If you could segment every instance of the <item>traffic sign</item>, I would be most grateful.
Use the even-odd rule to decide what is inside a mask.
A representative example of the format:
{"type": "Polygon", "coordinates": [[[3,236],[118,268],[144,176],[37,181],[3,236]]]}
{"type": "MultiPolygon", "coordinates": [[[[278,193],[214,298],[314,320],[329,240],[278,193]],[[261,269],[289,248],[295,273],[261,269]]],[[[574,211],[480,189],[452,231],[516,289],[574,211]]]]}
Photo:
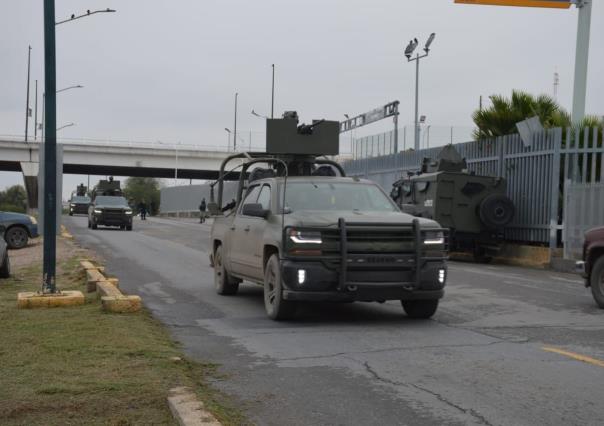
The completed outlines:
{"type": "Polygon", "coordinates": [[[455,3],[467,4],[486,5],[506,6],[527,7],[556,8],[563,9],[568,9],[574,3],[570,0],[455,0],[455,3]]]}

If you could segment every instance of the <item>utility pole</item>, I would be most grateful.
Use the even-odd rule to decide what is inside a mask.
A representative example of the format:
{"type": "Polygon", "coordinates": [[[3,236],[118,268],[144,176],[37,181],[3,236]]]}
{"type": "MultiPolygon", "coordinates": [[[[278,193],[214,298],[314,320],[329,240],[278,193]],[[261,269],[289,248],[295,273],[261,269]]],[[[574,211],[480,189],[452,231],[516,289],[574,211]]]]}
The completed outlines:
{"type": "Polygon", "coordinates": [[[234,134],[233,141],[233,152],[236,152],[236,148],[237,128],[237,109],[238,93],[236,93],[235,96],[235,104],[234,119],[234,123],[233,136],[234,134]]]}
{"type": "Polygon", "coordinates": [[[38,81],[36,78],[35,83],[35,101],[34,126],[34,139],[36,142],[37,138],[37,130],[38,122],[37,118],[38,108],[38,81]]]}
{"type": "Polygon", "coordinates": [[[32,51],[31,44],[28,48],[28,62],[27,75],[26,104],[25,127],[25,142],[29,141],[28,140],[28,126],[30,111],[29,105],[30,95],[30,69],[31,49],[32,51]]]}
{"type": "Polygon", "coordinates": [[[275,77],[275,66],[276,65],[272,64],[272,86],[271,105],[271,119],[274,118],[274,97],[275,77]]]}
{"type": "Polygon", "coordinates": [[[45,199],[43,205],[44,209],[43,268],[43,292],[56,293],[56,284],[55,280],[56,272],[56,203],[57,196],[56,191],[56,55],[55,32],[55,7],[54,0],[44,0],[44,38],[45,78],[45,91],[49,95],[45,96],[44,141],[44,179],[45,199]]]}
{"type": "Polygon", "coordinates": [[[586,88],[588,65],[588,58],[590,35],[591,12],[592,0],[577,0],[576,5],[578,9],[578,17],[574,79],[573,98],[573,105],[571,119],[573,124],[578,123],[585,117],[585,110],[586,88]]]}

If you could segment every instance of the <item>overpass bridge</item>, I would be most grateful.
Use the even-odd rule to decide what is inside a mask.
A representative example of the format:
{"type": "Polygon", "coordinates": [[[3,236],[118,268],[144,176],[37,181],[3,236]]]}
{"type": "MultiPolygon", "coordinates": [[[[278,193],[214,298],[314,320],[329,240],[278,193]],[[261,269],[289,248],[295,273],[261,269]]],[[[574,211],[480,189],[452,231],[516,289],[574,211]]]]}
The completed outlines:
{"type": "MultiPolygon", "coordinates": [[[[179,144],[119,142],[112,142],[85,140],[58,140],[58,146],[62,147],[63,155],[63,173],[70,174],[110,175],[167,178],[200,179],[217,179],[220,164],[229,153],[218,147],[207,147],[179,144]]],[[[37,208],[37,177],[39,168],[40,142],[26,142],[16,139],[0,138],[0,171],[14,171],[23,173],[30,208],[37,208]]]]}

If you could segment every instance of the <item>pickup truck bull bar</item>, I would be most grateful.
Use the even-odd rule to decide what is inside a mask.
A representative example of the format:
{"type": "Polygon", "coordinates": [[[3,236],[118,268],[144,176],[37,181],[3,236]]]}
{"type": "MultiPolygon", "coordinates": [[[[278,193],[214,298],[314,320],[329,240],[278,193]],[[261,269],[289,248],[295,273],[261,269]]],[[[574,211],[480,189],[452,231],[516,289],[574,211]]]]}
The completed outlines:
{"type": "Polygon", "coordinates": [[[344,218],[339,218],[337,228],[329,227],[322,227],[288,226],[283,229],[283,258],[291,260],[314,260],[339,265],[338,291],[343,291],[350,287],[365,283],[348,280],[349,267],[361,268],[365,265],[369,268],[375,265],[371,258],[376,258],[388,262],[398,268],[413,271],[413,282],[404,281],[390,282],[379,282],[380,286],[402,286],[410,290],[419,289],[421,284],[421,270],[424,264],[429,261],[444,261],[448,259],[448,236],[449,230],[445,228],[436,228],[422,229],[418,219],[414,219],[411,223],[346,222],[344,218]],[[356,234],[375,233],[391,234],[396,231],[409,235],[407,242],[412,243],[413,249],[394,254],[365,253],[367,254],[351,253],[349,249],[349,235],[351,230],[356,234]],[[337,247],[326,253],[307,255],[303,255],[288,253],[288,239],[291,229],[303,232],[320,232],[322,236],[329,234],[333,237],[332,242],[337,242],[337,247]],[[443,234],[443,244],[435,244],[434,251],[429,255],[431,249],[424,244],[424,236],[427,232],[443,234]]]}

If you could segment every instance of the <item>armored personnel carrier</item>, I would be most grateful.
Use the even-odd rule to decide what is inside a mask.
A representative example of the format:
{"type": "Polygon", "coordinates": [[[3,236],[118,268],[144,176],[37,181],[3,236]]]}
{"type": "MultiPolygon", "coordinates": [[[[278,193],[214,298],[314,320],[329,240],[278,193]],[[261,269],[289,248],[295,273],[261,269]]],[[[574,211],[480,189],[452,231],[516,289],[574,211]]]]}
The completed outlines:
{"type": "Polygon", "coordinates": [[[339,125],[337,121],[318,120],[309,125],[299,125],[296,112],[288,112],[280,119],[267,119],[267,153],[235,153],[222,162],[218,180],[212,184],[211,198],[208,208],[214,219],[210,236],[212,249],[209,260],[214,269],[214,281],[217,294],[228,295],[236,294],[243,279],[263,286],[265,311],[272,320],[292,318],[299,303],[310,301],[334,301],[339,302],[400,300],[407,315],[416,318],[429,318],[436,312],[446,282],[447,232],[436,221],[425,218],[416,218],[402,212],[379,186],[371,181],[347,177],[339,164],[323,156],[338,154],[339,125]],[[238,173],[238,188],[235,200],[223,200],[224,180],[234,177],[238,173]]]}
{"type": "Polygon", "coordinates": [[[450,250],[455,251],[470,251],[477,261],[486,262],[498,251],[503,238],[503,230],[513,219],[515,212],[514,204],[506,195],[506,179],[489,176],[482,176],[468,171],[466,162],[451,144],[443,148],[436,160],[425,158],[419,172],[410,174],[394,183],[391,196],[403,211],[418,217],[431,218],[450,230],[450,250]]]}
{"type": "Polygon", "coordinates": [[[132,218],[133,212],[124,196],[120,187],[120,183],[111,177],[107,180],[100,180],[92,192],[92,201],[88,209],[88,228],[97,229],[99,225],[108,226],[117,226],[128,231],[132,230],[132,218]]]}

